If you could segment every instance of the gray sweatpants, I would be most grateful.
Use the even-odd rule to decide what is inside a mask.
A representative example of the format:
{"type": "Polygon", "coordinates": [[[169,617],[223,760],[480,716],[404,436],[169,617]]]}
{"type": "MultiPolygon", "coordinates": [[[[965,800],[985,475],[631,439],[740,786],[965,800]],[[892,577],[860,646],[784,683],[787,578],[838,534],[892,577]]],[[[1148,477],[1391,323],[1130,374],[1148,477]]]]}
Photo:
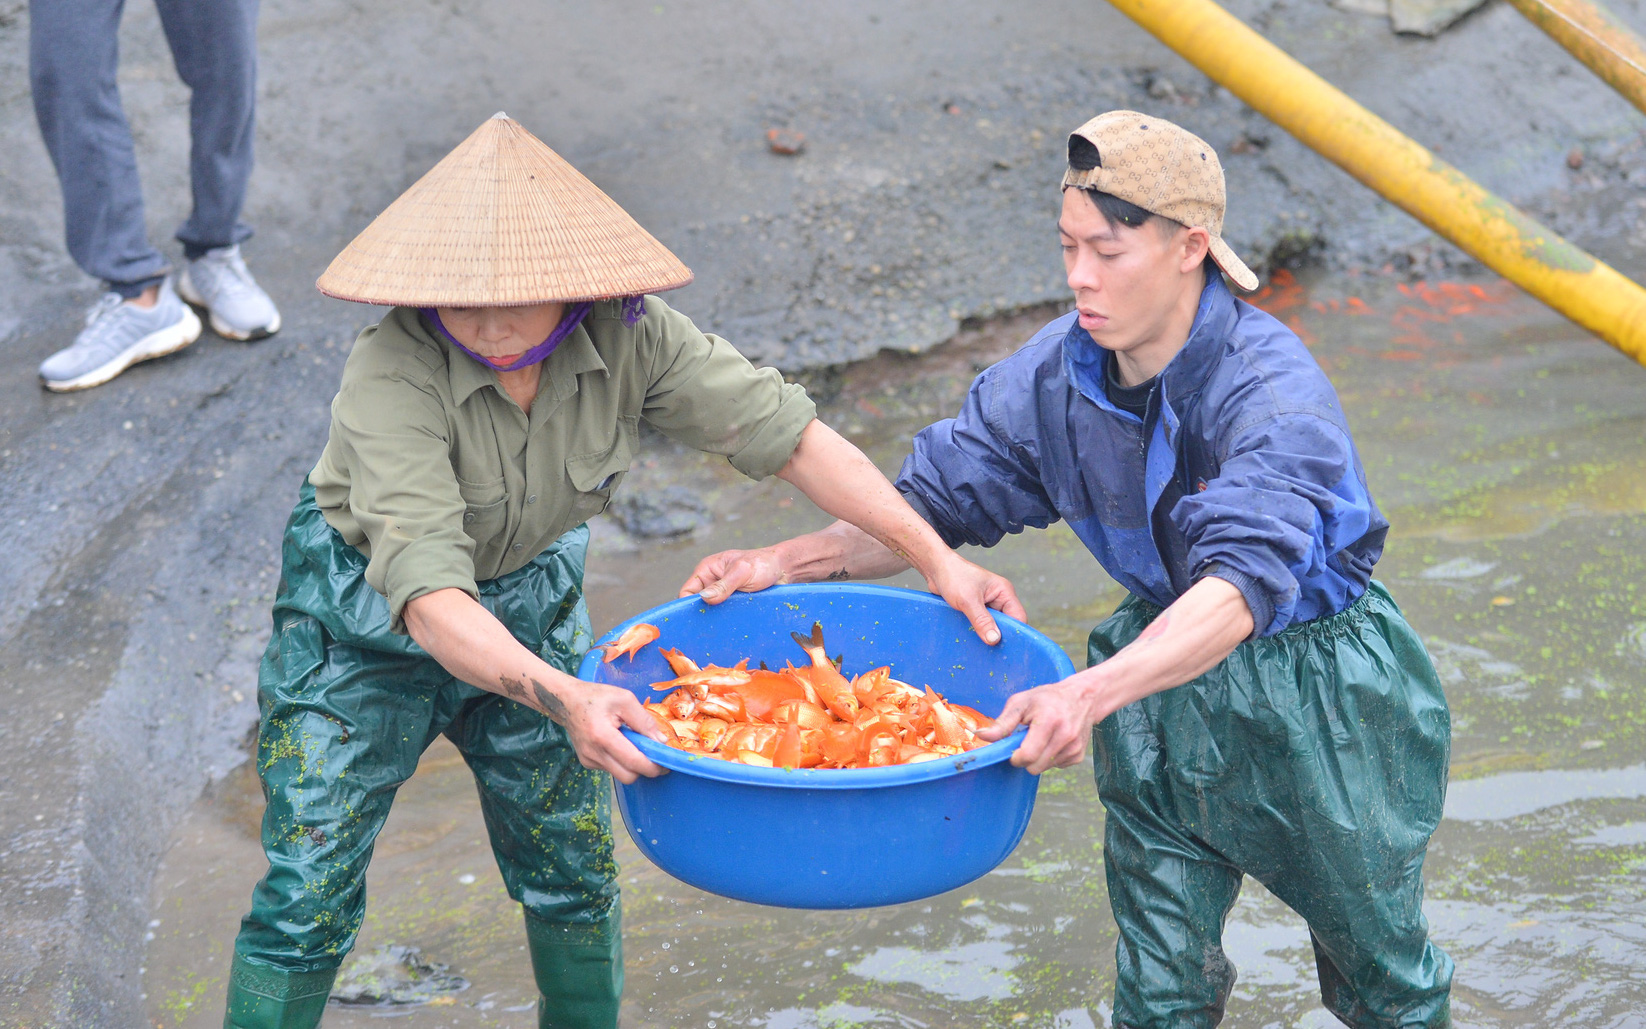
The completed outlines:
{"type": "MultiPolygon", "coordinates": [[[[142,196],[131,135],[117,90],[118,27],[125,0],[30,0],[30,80],[37,119],[63,192],[67,250],[83,270],[129,297],[165,275],[170,263],[146,238],[142,196]]],[[[155,0],[179,76],[192,91],[190,107],[192,214],[176,234],[191,259],[207,250],[240,242],[252,233],[239,219],[252,166],[256,69],[255,34],[259,0],[155,0]]]]}

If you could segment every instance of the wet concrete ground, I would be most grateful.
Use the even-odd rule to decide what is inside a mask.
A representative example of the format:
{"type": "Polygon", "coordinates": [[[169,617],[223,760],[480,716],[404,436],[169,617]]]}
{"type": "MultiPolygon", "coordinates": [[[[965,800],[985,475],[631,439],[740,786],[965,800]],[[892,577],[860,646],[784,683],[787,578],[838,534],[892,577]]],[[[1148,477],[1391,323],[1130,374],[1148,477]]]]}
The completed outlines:
{"type": "MultiPolygon", "coordinates": [[[[1332,275],[1271,286],[1261,301],[1307,338],[1341,390],[1377,498],[1395,526],[1379,571],[1431,647],[1454,711],[1453,788],[1428,860],[1428,913],[1435,937],[1459,962],[1454,1001],[1460,1027],[1646,1025],[1646,397],[1641,370],[1502,283],[1488,279],[1415,283],[1332,275]]],[[[677,883],[644,860],[619,829],[629,953],[625,1024],[639,1027],[1106,1026],[1115,933],[1102,880],[1100,810],[1087,766],[1047,774],[1026,840],[998,871],[967,887],[922,903],[850,913],[785,912],[722,900],[677,883]]],[[[530,1026],[533,991],[519,921],[492,864],[469,776],[455,752],[440,742],[402,792],[377,849],[360,952],[388,943],[417,946],[473,983],[442,1003],[405,1009],[330,1009],[326,1025],[530,1026]]],[[[257,784],[244,765],[193,808],[171,843],[151,896],[152,927],[141,979],[150,1020],[164,1029],[218,1025],[228,947],[259,869],[257,784]]],[[[610,526],[599,526],[588,579],[597,628],[665,599],[704,551],[760,544],[823,522],[780,483],[744,484],[719,461],[654,449],[631,483],[692,482],[717,512],[715,525],[689,541],[635,545],[610,526]]],[[[952,408],[974,371],[1008,352],[1044,320],[1042,311],[975,331],[921,359],[891,355],[811,380],[827,415],[891,471],[906,451],[908,432],[952,408]]],[[[1319,1006],[1302,921],[1250,882],[1225,935],[1241,976],[1225,1024],[1242,1029],[1336,1024],[1319,1006]]],[[[1066,529],[1054,527],[973,555],[1015,579],[1032,619],[1083,663],[1085,631],[1122,597],[1066,529]]]]}

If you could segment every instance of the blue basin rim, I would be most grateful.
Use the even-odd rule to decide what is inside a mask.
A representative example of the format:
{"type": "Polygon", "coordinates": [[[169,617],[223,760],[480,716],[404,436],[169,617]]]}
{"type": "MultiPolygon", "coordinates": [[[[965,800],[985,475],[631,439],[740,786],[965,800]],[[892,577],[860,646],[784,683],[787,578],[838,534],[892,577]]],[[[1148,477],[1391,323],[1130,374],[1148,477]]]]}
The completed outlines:
{"type": "Polygon", "coordinates": [[[769,769],[693,754],[663,745],[624,727],[623,733],[653,762],[670,770],[709,779],[779,788],[850,790],[909,784],[947,777],[963,771],[986,767],[1009,759],[1027,732],[1020,728],[1002,740],[952,758],[878,768],[848,769],[769,769]]]}
{"type": "MultiPolygon", "coordinates": [[[[689,753],[658,743],[625,727],[623,732],[646,757],[670,771],[719,781],[780,788],[850,790],[909,784],[943,778],[1008,760],[1026,733],[1021,728],[1002,740],[952,758],[872,769],[767,769],[689,753]]],[[[949,608],[941,598],[922,591],[871,584],[852,583],[776,586],[760,593],[777,600],[790,591],[815,598],[820,590],[855,599],[881,598],[902,603],[918,602],[949,608]]],[[[615,639],[631,626],[642,621],[658,623],[704,604],[699,597],[691,596],[672,601],[624,621],[602,636],[585,656],[578,669],[578,678],[595,683],[604,654],[597,647],[615,639]]],[[[1008,626],[1022,627],[1039,636],[1038,630],[996,610],[993,615],[1005,633],[1008,626]]],[[[1060,676],[1073,675],[1074,665],[1059,647],[1053,657],[1060,676]]]]}

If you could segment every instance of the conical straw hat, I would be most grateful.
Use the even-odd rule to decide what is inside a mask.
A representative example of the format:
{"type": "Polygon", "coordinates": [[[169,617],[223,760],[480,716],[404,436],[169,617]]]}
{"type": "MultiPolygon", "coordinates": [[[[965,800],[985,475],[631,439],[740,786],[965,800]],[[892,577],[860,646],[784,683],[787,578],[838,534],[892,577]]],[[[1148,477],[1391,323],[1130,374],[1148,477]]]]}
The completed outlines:
{"type": "Polygon", "coordinates": [[[493,116],[390,205],[336,257],[316,283],[321,292],[341,299],[379,305],[424,306],[503,306],[622,297],[683,287],[692,281],[692,272],[588,179],[518,123],[501,112],[493,116]]]}

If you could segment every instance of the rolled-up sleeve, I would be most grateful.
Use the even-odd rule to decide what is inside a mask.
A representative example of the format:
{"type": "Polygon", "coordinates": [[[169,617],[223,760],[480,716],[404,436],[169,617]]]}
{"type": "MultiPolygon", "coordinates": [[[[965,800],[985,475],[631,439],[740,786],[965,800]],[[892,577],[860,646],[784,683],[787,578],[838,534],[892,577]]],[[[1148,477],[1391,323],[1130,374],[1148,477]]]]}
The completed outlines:
{"type": "Polygon", "coordinates": [[[1226,579],[1241,590],[1253,612],[1256,636],[1272,635],[1292,624],[1302,582],[1318,578],[1327,560],[1361,538],[1371,527],[1374,508],[1358,469],[1349,437],[1340,427],[1323,418],[1307,414],[1281,414],[1232,433],[1216,479],[1179,501],[1170,514],[1189,544],[1188,566],[1194,580],[1210,575],[1226,579]]]}
{"type": "Polygon", "coordinates": [[[816,417],[816,407],[800,385],[785,383],[776,368],[756,368],[723,338],[703,333],[687,318],[653,297],[648,297],[643,345],[650,367],[650,381],[642,416],[666,435],[696,449],[725,456],[738,471],[755,480],[775,474],[785,466],[798,445],[803,429],[816,417]]]}
{"type": "Polygon", "coordinates": [[[1001,387],[996,367],[973,384],[958,416],[934,423],[916,434],[911,455],[906,459],[895,482],[897,487],[951,548],[964,544],[992,546],[1009,533],[1019,533],[1026,527],[1044,528],[1059,517],[1043,486],[1030,439],[1018,440],[1001,421],[998,391],[1001,387]]]}
{"type": "Polygon", "coordinates": [[[439,397],[397,374],[389,373],[346,380],[333,405],[332,443],[341,447],[350,475],[348,506],[370,549],[365,580],[388,600],[393,631],[404,634],[403,608],[413,599],[439,589],[456,588],[478,597],[473,558],[474,542],[463,529],[465,505],[451,467],[449,423],[439,397]]]}

